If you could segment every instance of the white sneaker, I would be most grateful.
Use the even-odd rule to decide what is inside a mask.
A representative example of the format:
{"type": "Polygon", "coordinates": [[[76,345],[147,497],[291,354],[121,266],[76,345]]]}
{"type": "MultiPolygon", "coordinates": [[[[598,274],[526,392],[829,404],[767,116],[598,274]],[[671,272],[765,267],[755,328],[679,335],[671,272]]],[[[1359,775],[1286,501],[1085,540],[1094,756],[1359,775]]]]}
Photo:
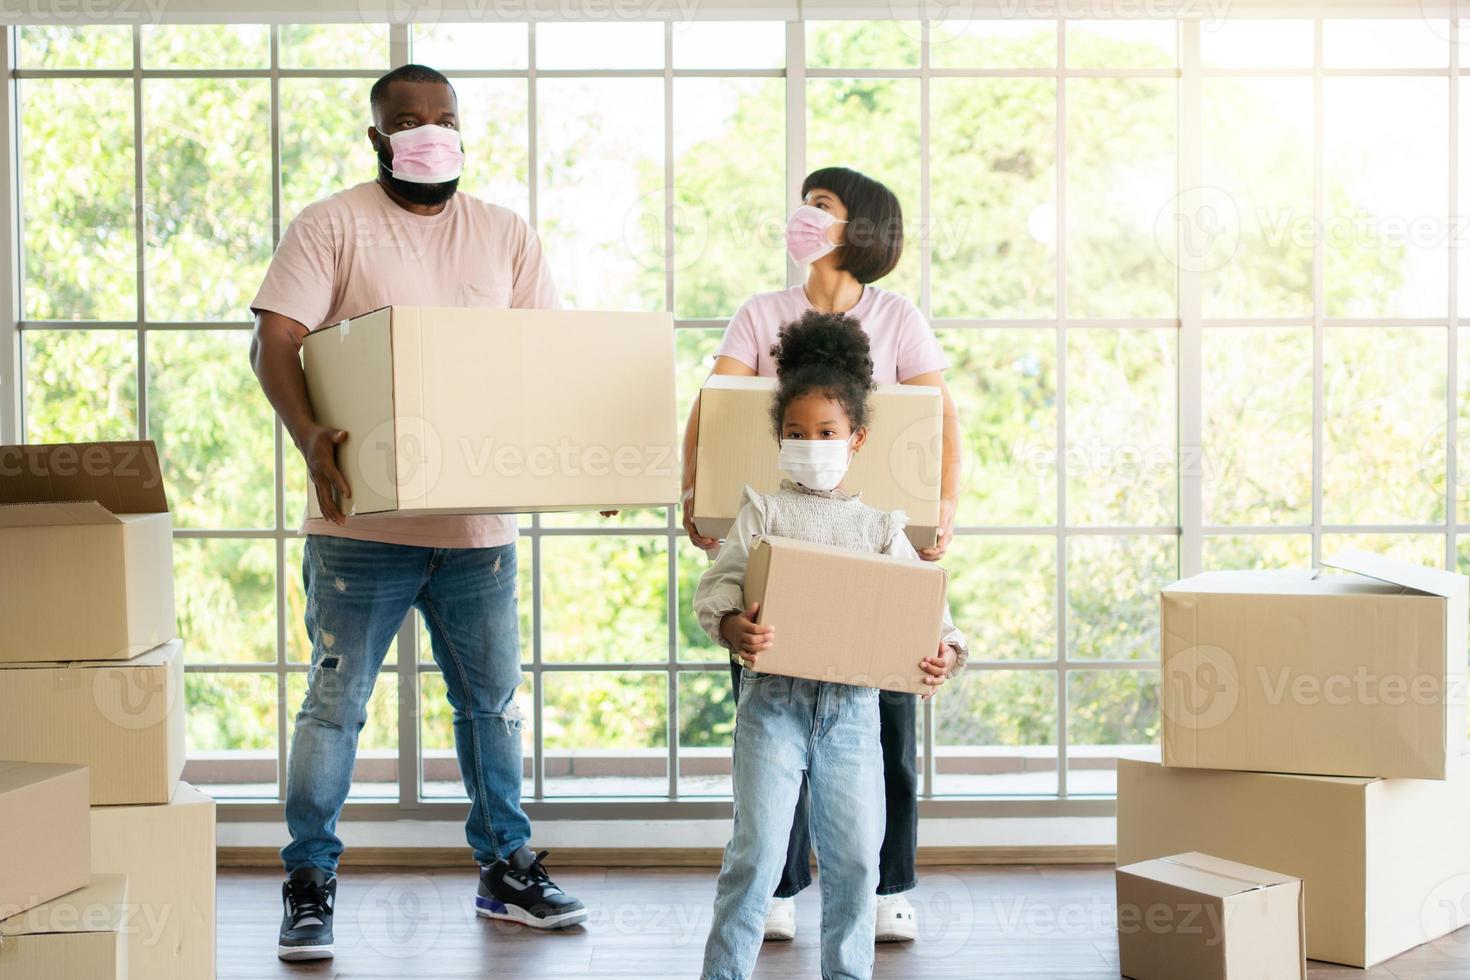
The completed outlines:
{"type": "Polygon", "coordinates": [[[793,941],[796,933],[795,902],[794,897],[783,898],[774,896],[769,905],[764,924],[764,940],[793,941]]]}
{"type": "Polygon", "coordinates": [[[908,942],[916,940],[918,935],[915,909],[903,894],[878,895],[876,906],[875,942],[908,942]]]}

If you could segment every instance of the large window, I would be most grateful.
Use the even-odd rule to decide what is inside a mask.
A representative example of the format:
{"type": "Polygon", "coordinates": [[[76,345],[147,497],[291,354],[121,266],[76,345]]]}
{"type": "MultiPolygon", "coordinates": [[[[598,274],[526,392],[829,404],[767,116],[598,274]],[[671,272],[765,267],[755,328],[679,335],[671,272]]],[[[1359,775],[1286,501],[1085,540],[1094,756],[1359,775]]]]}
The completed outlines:
{"type": "MultiPolygon", "coordinates": [[[[1117,757],[1157,757],[1157,588],[1203,567],[1303,565],[1352,544],[1437,564],[1470,563],[1456,536],[1470,516],[1455,469],[1467,374],[1456,309],[1457,132],[1464,109],[1453,25],[1410,17],[1400,21],[1247,20],[682,22],[30,27],[11,29],[23,410],[16,434],[31,442],[144,436],[160,442],[174,511],[180,622],[188,653],[189,776],[223,798],[275,802],[307,664],[300,577],[304,469],[259,392],[246,360],[249,302],[281,229],[306,203],[374,174],[365,132],[369,83],[395,62],[422,61],[450,73],[459,93],[469,161],[462,188],[520,211],[538,228],[567,303],[584,308],[672,309],[676,319],[681,414],[699,389],[723,324],[747,295],[791,283],[780,234],[805,170],[850,164],[887,182],[905,203],[908,249],[889,281],[929,313],[948,356],[967,449],[958,535],[947,559],[955,617],[972,638],[972,667],[920,716],[925,807],[953,812],[1107,812],[1117,757]]],[[[521,518],[526,799],[571,814],[573,801],[657,799],[673,814],[728,796],[732,709],[726,661],[696,626],[688,602],[706,561],[664,510],[521,518]]],[[[444,689],[420,623],[407,622],[390,652],[362,740],[352,799],[432,815],[462,798],[444,689]]]]}

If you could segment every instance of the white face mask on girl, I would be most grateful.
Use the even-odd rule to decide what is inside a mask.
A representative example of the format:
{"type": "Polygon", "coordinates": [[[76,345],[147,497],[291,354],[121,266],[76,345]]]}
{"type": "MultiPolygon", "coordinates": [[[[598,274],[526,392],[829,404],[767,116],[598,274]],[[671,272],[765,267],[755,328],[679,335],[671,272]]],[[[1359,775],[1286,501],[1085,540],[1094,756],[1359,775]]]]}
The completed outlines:
{"type": "Polygon", "coordinates": [[[813,206],[802,204],[791,214],[786,231],[787,250],[794,262],[804,265],[815,261],[833,251],[837,246],[827,237],[827,230],[832,224],[848,223],[836,218],[829,212],[813,206]]]}
{"type": "Polygon", "coordinates": [[[815,490],[831,491],[839,485],[850,465],[851,457],[851,437],[845,440],[781,439],[778,459],[778,467],[798,483],[815,490]]]}

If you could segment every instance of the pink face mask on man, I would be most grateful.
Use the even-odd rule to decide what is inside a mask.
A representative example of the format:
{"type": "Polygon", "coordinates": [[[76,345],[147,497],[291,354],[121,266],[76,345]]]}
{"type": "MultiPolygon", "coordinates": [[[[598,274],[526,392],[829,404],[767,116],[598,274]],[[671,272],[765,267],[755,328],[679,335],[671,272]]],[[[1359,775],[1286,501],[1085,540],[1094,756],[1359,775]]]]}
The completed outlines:
{"type": "Polygon", "coordinates": [[[802,204],[791,214],[786,231],[786,241],[789,255],[798,264],[804,265],[818,260],[838,247],[827,237],[827,230],[832,225],[846,222],[835,218],[831,213],[813,206],[802,204]]]}
{"type": "Polygon", "coordinates": [[[414,183],[433,184],[451,181],[461,176],[464,160],[459,132],[446,126],[434,125],[422,125],[398,131],[388,136],[391,153],[391,173],[395,178],[414,183]]]}

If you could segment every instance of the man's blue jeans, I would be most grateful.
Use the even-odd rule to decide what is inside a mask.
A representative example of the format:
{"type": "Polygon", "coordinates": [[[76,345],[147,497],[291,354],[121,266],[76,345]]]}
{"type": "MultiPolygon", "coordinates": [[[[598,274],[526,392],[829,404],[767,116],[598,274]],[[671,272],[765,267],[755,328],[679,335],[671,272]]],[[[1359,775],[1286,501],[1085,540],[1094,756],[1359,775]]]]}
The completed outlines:
{"type": "Polygon", "coordinates": [[[717,883],[712,926],[705,948],[702,980],[744,980],[751,975],[762,942],[764,918],[783,868],[795,809],[805,772],[809,784],[811,833],[817,854],[821,900],[821,976],[826,980],[867,980],[873,971],[876,889],[885,815],[882,751],[879,742],[879,703],[877,690],[747,671],[742,673],[734,738],[734,826],[717,883]]]}
{"type": "Polygon", "coordinates": [[[410,607],[419,609],[427,623],[434,657],[446,682],[461,773],[471,804],[465,831],[477,861],[487,865],[514,852],[530,839],[530,823],[519,802],[522,779],[521,715],[514,698],[521,679],[517,607],[516,544],[488,548],[442,549],[378,543],[325,535],[309,535],[304,551],[305,621],[312,645],[307,694],[298,714],[289,757],[285,817],[292,840],[281,852],[286,871],[312,866],[334,872],[343,847],[334,829],[350,788],[359,734],[366,720],[366,708],[385,655],[410,607]]]}

